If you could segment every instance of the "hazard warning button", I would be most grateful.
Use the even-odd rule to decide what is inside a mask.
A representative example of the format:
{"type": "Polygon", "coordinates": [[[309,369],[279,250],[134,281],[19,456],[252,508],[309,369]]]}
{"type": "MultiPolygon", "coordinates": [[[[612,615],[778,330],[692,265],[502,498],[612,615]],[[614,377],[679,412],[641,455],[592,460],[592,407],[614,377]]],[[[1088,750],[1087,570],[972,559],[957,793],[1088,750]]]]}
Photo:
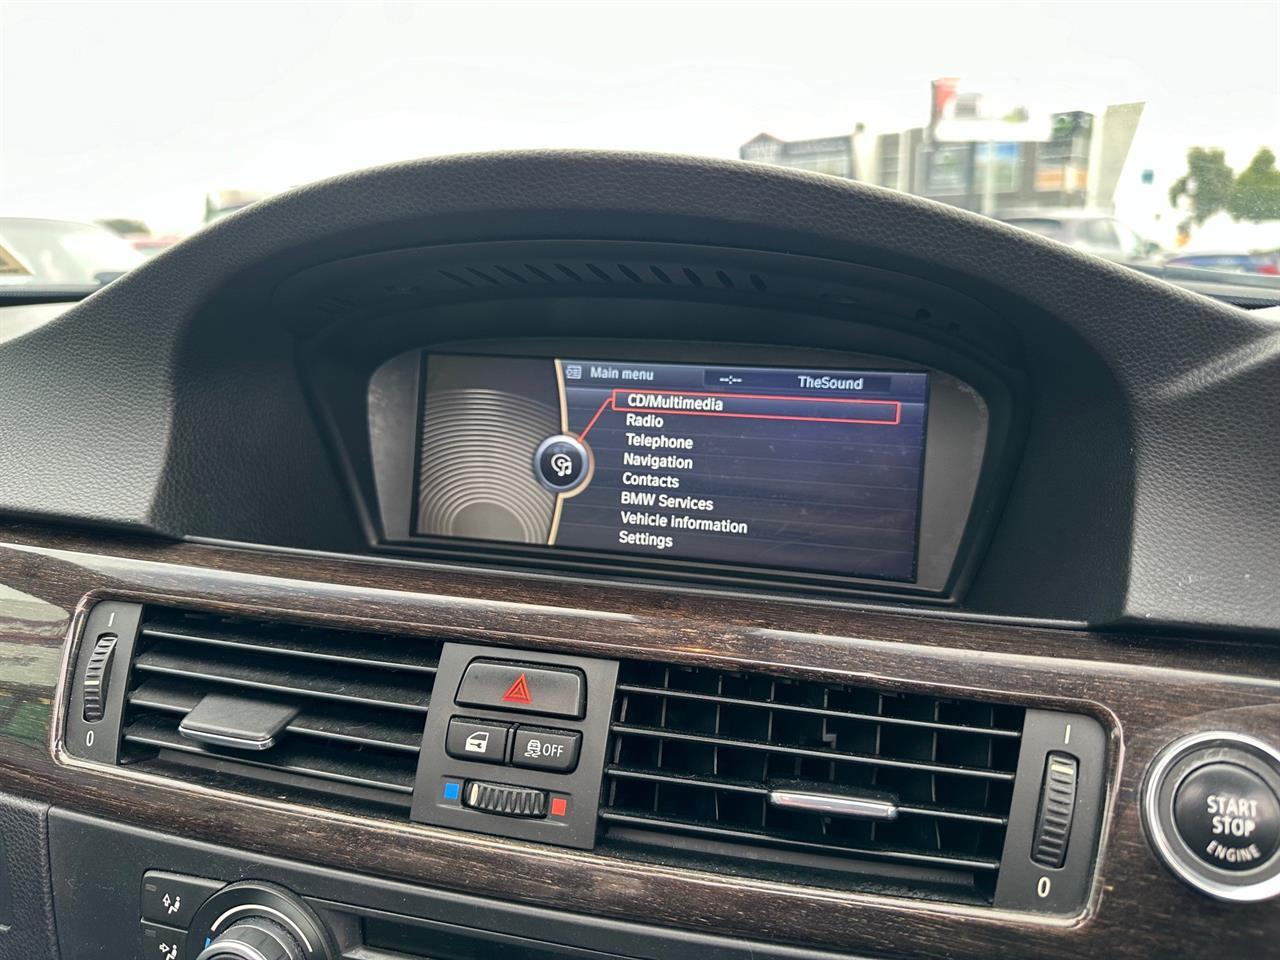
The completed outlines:
{"type": "Polygon", "coordinates": [[[479,659],[468,664],[454,701],[460,705],[576,719],[584,717],[586,692],[584,675],[579,670],[503,661],[479,659]]]}

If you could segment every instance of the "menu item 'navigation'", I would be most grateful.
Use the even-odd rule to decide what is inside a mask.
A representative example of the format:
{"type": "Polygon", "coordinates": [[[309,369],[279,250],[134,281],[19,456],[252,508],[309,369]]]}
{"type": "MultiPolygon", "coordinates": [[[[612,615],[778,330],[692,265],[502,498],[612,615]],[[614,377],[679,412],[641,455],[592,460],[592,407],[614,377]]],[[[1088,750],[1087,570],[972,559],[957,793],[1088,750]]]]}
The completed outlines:
{"type": "Polygon", "coordinates": [[[438,355],[428,358],[417,527],[421,535],[458,536],[655,557],[908,581],[915,577],[929,375],[904,371],[846,371],[663,363],[438,355]]]}

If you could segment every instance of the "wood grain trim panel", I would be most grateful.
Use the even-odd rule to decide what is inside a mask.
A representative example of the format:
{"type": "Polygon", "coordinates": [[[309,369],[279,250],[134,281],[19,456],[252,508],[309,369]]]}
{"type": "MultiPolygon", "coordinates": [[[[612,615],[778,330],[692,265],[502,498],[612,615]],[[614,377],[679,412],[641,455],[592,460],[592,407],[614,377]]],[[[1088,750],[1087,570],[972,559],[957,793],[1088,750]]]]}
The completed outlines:
{"type": "Polygon", "coordinates": [[[1137,796],[1148,760],[1173,737],[1214,725],[1274,738],[1280,729],[1280,649],[1261,642],[1134,638],[896,614],[846,606],[493,575],[416,565],[83,536],[15,525],[0,530],[0,790],[190,838],[342,869],[578,912],[874,955],[937,957],[1068,957],[1185,955],[1190,946],[1244,956],[1263,955],[1280,935],[1280,913],[1274,903],[1232,908],[1206,900],[1170,876],[1152,855],[1141,832],[1137,796]],[[83,764],[61,752],[52,720],[68,639],[77,630],[89,597],[155,599],[189,607],[416,636],[441,636],[590,655],[637,657],[843,679],[903,690],[932,690],[1092,712],[1113,728],[1113,783],[1097,881],[1089,911],[1070,921],[728,878],[389,821],[370,820],[290,803],[268,802],[83,764]]]}

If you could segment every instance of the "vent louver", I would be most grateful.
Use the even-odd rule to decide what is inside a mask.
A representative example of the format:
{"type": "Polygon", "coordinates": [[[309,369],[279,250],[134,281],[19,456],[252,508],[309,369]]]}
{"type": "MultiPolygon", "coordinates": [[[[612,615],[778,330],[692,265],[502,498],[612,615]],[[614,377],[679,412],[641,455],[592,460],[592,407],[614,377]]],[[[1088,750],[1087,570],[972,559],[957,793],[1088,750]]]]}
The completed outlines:
{"type": "MultiPolygon", "coordinates": [[[[703,273],[687,265],[678,264],[590,262],[577,260],[568,262],[521,263],[470,265],[438,270],[439,276],[459,287],[476,288],[518,285],[523,286],[571,283],[576,284],[588,283],[700,288],[718,286],[727,290],[751,288],[760,293],[767,292],[769,288],[764,278],[755,272],[732,270],[737,279],[727,270],[703,267],[703,273]]],[[[384,295],[396,291],[403,291],[402,287],[384,288],[384,295]]]]}
{"type": "Polygon", "coordinates": [[[123,727],[124,762],[160,761],[253,780],[340,794],[348,798],[409,808],[421,739],[440,650],[440,642],[290,625],[282,623],[190,613],[149,606],[144,613],[129,683],[123,727]],[[185,717],[210,695],[229,696],[253,709],[274,710],[289,718],[267,747],[249,750],[214,746],[184,734],[179,728],[185,717]]]}
{"type": "MultiPolygon", "coordinates": [[[[507,290],[529,292],[544,290],[570,291],[657,289],[688,293],[693,291],[764,294],[781,293],[813,299],[840,297],[830,285],[818,285],[810,278],[776,289],[780,280],[738,263],[686,263],[680,260],[618,260],[559,256],[505,259],[489,258],[479,261],[452,258],[445,264],[426,269],[415,260],[412,269],[402,269],[389,277],[377,271],[367,278],[345,275],[340,278],[330,276],[320,291],[308,292],[304,307],[331,319],[379,305],[402,306],[417,299],[443,294],[507,290]]],[[[839,287],[847,295],[847,287],[839,287]]]]}
{"type": "Polygon", "coordinates": [[[989,903],[994,889],[1011,801],[1024,715],[1020,708],[772,676],[624,661],[620,672],[601,815],[611,837],[630,844],[659,845],[698,856],[719,855],[740,860],[742,873],[816,868],[839,884],[855,874],[926,895],[956,884],[989,903]],[[897,813],[892,819],[834,815],[786,806],[778,794],[787,791],[820,797],[890,801],[897,813]]]}

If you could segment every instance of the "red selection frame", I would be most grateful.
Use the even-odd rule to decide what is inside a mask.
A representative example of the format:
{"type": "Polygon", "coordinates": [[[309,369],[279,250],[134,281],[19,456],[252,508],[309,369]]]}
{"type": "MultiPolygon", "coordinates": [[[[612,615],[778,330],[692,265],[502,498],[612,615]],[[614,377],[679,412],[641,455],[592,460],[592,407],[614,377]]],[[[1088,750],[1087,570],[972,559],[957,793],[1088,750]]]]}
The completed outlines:
{"type": "Polygon", "coordinates": [[[644,390],[632,387],[614,389],[597,410],[578,438],[584,439],[605,411],[611,408],[613,412],[629,412],[673,415],[811,422],[881,425],[895,426],[900,424],[902,401],[853,398],[819,397],[671,390],[644,390]],[[776,414],[745,413],[722,411],[698,411],[626,406],[618,407],[618,395],[625,393],[644,393],[656,395],[768,400],[888,406],[893,408],[893,420],[844,417],[818,417],[776,414]]]}

